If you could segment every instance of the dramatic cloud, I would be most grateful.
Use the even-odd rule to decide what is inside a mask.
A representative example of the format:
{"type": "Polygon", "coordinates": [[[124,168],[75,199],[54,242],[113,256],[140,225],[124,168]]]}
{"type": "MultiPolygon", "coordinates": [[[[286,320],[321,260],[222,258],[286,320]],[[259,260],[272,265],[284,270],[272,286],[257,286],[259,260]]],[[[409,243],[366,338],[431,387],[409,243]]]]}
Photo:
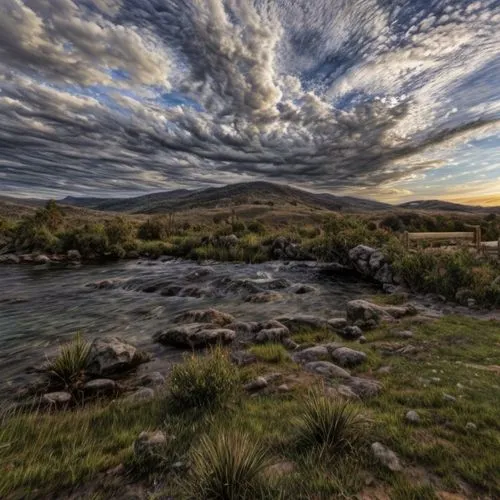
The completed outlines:
{"type": "Polygon", "coordinates": [[[50,193],[119,193],[182,186],[195,186],[261,178],[325,188],[352,189],[389,196],[412,193],[399,185],[446,164],[446,159],[465,143],[498,136],[500,128],[500,2],[496,0],[292,0],[3,0],[0,4],[0,186],[6,191],[50,193]]]}

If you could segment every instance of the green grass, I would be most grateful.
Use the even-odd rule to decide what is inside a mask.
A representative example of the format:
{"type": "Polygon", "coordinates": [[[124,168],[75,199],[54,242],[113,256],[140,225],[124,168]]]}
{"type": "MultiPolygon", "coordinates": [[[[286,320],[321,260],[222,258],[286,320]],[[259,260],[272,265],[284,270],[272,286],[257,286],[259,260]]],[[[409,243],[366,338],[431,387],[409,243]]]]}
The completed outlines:
{"type": "Polygon", "coordinates": [[[220,431],[214,438],[206,435],[201,437],[199,444],[192,453],[192,471],[188,482],[189,497],[220,500],[239,500],[261,498],[264,488],[262,473],[270,464],[270,459],[265,448],[244,432],[232,432],[220,431]]]}
{"type": "Polygon", "coordinates": [[[498,420],[499,380],[494,367],[500,365],[500,331],[497,322],[461,317],[446,317],[429,324],[417,324],[412,318],[399,325],[387,325],[369,333],[369,343],[355,347],[368,353],[367,363],[352,370],[355,374],[375,376],[384,386],[381,395],[359,404],[359,410],[371,425],[353,436],[366,436],[353,446],[351,439],[354,429],[348,422],[351,408],[338,400],[308,399],[310,389],[321,386],[322,381],[286,362],[278,367],[282,377],[274,385],[285,383],[293,390],[279,393],[271,382],[268,392],[249,396],[232,397],[251,368],[253,377],[276,371],[276,364],[263,362],[244,368],[228,367],[224,352],[215,355],[187,360],[185,372],[178,380],[177,391],[186,393],[184,404],[179,405],[164,393],[140,406],[115,403],[105,406],[91,405],[78,411],[7,415],[0,423],[0,498],[49,497],[93,484],[102,498],[123,494],[121,487],[129,481],[145,489],[145,495],[161,495],[186,498],[195,491],[188,467],[197,463],[194,457],[203,457],[204,463],[193,468],[198,485],[209,488],[215,466],[219,485],[222,471],[232,477],[238,475],[220,466],[230,463],[235,471],[252,456],[252,450],[267,450],[266,459],[291,464],[292,470],[283,475],[265,472],[257,498],[353,498],[371,487],[395,499],[433,499],[442,491],[461,493],[461,485],[466,485],[466,498],[500,497],[500,424],[498,420]],[[167,444],[154,464],[138,462],[132,451],[132,443],[143,430],[163,430],[168,437],[167,444]],[[385,470],[372,459],[369,444],[378,440],[400,455],[405,471],[395,474],[385,470]],[[391,344],[416,346],[417,350],[409,355],[383,354],[391,344]],[[127,471],[110,486],[103,472],[122,463],[127,471]],[[246,452],[239,456],[232,440],[235,434],[248,436],[246,452]],[[198,383],[209,370],[214,362],[217,377],[212,378],[208,389],[198,383]],[[404,417],[408,410],[416,410],[422,419],[418,424],[408,424],[404,417]],[[399,329],[412,329],[415,337],[403,340],[393,336],[399,329]],[[299,446],[306,427],[310,442],[317,442],[319,446],[299,446]],[[214,393],[221,405],[204,406],[214,393]],[[322,443],[329,443],[330,453],[318,453],[322,443]],[[391,366],[390,373],[377,373],[379,367],[391,366]],[[231,381],[228,391],[222,379],[227,376],[231,381]],[[447,401],[442,394],[454,396],[457,401],[447,401]],[[473,422],[477,429],[466,429],[467,422],[473,422]],[[344,442],[351,453],[339,452],[343,447],[344,442]],[[366,487],[367,477],[372,477],[372,486],[366,487]],[[420,470],[421,480],[411,472],[420,470]],[[305,414],[309,423],[304,428],[305,414]]]}
{"type": "Polygon", "coordinates": [[[281,344],[273,343],[265,344],[252,346],[249,350],[249,352],[255,355],[259,361],[275,364],[281,364],[286,362],[290,360],[290,357],[285,347],[281,344]]]}
{"type": "Polygon", "coordinates": [[[64,384],[66,387],[70,387],[82,377],[87,366],[88,358],[90,353],[91,345],[78,332],[73,341],[61,346],[57,355],[53,360],[49,361],[46,366],[46,370],[48,374],[56,384],[64,384]]]}
{"type": "Polygon", "coordinates": [[[184,363],[178,364],[173,367],[169,385],[172,402],[181,409],[211,409],[216,408],[229,401],[235,393],[239,380],[239,373],[230,360],[227,352],[220,347],[216,347],[204,356],[194,354],[185,359],[184,363]]]}
{"type": "Polygon", "coordinates": [[[363,437],[366,422],[364,422],[357,407],[350,401],[334,400],[326,396],[324,390],[311,390],[304,401],[299,422],[299,440],[300,446],[319,449],[321,455],[342,454],[352,452],[363,437]]]}

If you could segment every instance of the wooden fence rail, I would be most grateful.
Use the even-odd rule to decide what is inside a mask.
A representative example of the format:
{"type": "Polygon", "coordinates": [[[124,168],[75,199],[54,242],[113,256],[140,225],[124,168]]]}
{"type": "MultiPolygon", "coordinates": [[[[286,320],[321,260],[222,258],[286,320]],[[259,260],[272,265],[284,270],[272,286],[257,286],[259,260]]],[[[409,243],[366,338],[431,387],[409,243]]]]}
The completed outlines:
{"type": "Polygon", "coordinates": [[[403,237],[403,242],[406,250],[410,250],[410,245],[412,241],[422,241],[426,240],[443,241],[456,240],[471,241],[477,250],[487,256],[492,257],[497,257],[500,261],[500,237],[496,245],[492,242],[484,243],[481,239],[481,226],[470,226],[473,231],[467,232],[424,232],[418,233],[412,232],[404,232],[403,237]]]}
{"type": "Polygon", "coordinates": [[[406,249],[409,250],[411,241],[436,240],[446,241],[447,240],[459,240],[472,241],[478,250],[481,248],[481,226],[473,226],[473,231],[469,232],[428,232],[416,233],[404,232],[403,237],[403,242],[406,249]]]}

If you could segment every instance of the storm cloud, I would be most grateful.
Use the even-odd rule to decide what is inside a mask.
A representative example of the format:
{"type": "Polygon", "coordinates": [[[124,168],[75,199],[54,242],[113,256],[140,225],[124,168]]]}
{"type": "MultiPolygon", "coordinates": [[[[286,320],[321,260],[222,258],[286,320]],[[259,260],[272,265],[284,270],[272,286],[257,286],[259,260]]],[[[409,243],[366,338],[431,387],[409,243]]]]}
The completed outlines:
{"type": "Polygon", "coordinates": [[[500,129],[500,1],[409,0],[1,0],[0,5],[0,186],[4,192],[65,194],[137,192],[181,186],[195,187],[261,178],[336,189],[379,187],[384,190],[394,182],[442,164],[444,154],[472,139],[497,135],[500,129]]]}

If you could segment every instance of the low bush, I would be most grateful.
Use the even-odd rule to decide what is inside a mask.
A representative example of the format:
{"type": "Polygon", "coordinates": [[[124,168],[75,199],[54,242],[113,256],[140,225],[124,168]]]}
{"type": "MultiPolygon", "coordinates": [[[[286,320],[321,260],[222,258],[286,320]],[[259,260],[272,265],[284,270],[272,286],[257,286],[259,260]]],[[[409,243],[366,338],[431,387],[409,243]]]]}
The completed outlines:
{"type": "Polygon", "coordinates": [[[81,378],[87,366],[88,359],[90,352],[91,344],[84,339],[79,332],[72,341],[60,347],[58,355],[46,365],[46,370],[50,377],[57,383],[62,383],[66,386],[70,386],[81,378]]]}
{"type": "Polygon", "coordinates": [[[75,249],[79,251],[83,258],[94,258],[105,255],[108,250],[109,242],[104,226],[100,224],[86,224],[83,226],[60,234],[61,244],[62,250],[65,251],[75,249]]]}
{"type": "Polygon", "coordinates": [[[138,227],[138,237],[143,240],[149,241],[158,240],[163,240],[167,238],[173,234],[173,222],[171,217],[161,216],[156,216],[149,219],[138,227]]]}
{"type": "Polygon", "coordinates": [[[235,392],[239,383],[239,375],[235,367],[231,362],[226,351],[220,347],[216,347],[205,356],[192,355],[183,362],[173,367],[170,382],[170,395],[175,405],[181,409],[214,409],[229,401],[235,392]]]}
{"type": "Polygon", "coordinates": [[[302,414],[299,421],[299,442],[306,448],[314,448],[319,450],[321,454],[338,454],[352,452],[363,436],[364,422],[357,408],[353,403],[329,398],[325,395],[323,390],[317,389],[311,391],[303,404],[302,414]]]}
{"type": "Polygon", "coordinates": [[[192,471],[190,481],[190,494],[195,498],[229,500],[240,500],[262,498],[263,486],[262,473],[270,464],[265,448],[257,442],[252,441],[247,434],[234,432],[222,432],[214,438],[205,435],[201,439],[199,445],[192,455],[192,471]]]}
{"type": "Polygon", "coordinates": [[[105,233],[110,245],[118,245],[122,246],[135,239],[136,231],[132,223],[122,216],[113,218],[113,219],[105,222],[105,233]]]}

